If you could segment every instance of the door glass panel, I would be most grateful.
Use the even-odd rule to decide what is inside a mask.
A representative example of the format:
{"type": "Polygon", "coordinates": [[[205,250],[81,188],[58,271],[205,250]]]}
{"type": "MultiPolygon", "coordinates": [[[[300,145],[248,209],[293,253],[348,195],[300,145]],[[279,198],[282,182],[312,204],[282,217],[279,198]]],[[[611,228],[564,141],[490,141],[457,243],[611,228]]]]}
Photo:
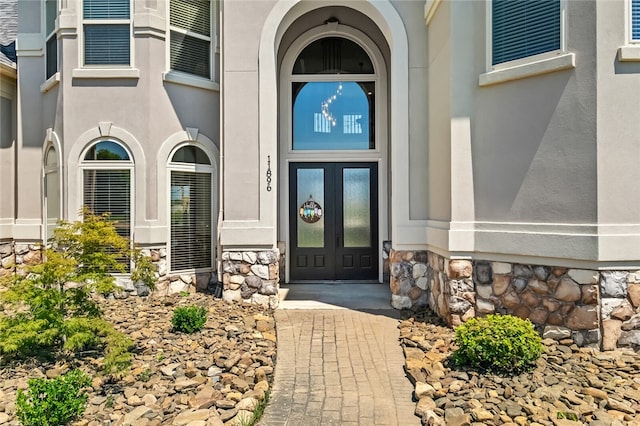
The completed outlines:
{"type": "Polygon", "coordinates": [[[293,86],[293,150],[365,150],[374,148],[374,82],[309,82],[305,83],[295,82],[293,86]]]}
{"type": "MultiPolygon", "coordinates": [[[[325,209],[324,184],[324,169],[321,168],[317,169],[297,169],[297,204],[291,207],[298,211],[307,201],[312,200],[319,204],[321,209],[325,209]]],[[[323,213],[318,221],[311,223],[302,219],[300,212],[297,215],[297,243],[298,247],[313,248],[320,248],[324,247],[324,238],[325,221],[323,213]]]]}
{"type": "Polygon", "coordinates": [[[344,247],[370,247],[371,243],[371,232],[370,211],[371,207],[370,190],[370,168],[344,168],[343,173],[343,215],[344,237],[344,247]]]}

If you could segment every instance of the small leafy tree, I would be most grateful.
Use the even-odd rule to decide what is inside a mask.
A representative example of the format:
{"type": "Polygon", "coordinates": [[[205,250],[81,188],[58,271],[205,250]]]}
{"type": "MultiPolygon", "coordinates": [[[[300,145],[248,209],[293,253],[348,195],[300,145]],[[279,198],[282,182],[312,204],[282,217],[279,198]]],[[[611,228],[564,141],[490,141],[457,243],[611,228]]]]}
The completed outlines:
{"type": "Polygon", "coordinates": [[[0,314],[0,355],[21,357],[33,355],[44,350],[60,349],[74,352],[94,348],[103,348],[105,353],[105,368],[107,372],[117,372],[129,364],[131,356],[129,352],[132,342],[101,317],[101,310],[91,295],[95,291],[106,294],[116,290],[113,272],[125,272],[127,265],[122,260],[133,259],[136,267],[131,271],[132,279],[152,287],[155,280],[153,265],[148,257],[142,255],[138,249],[131,249],[129,241],[117,233],[114,222],[110,221],[108,215],[96,215],[85,209],[83,222],[61,222],[54,232],[51,247],[44,250],[44,262],[28,268],[25,274],[17,274],[9,278],[8,290],[0,296],[11,308],[0,314]]]}
{"type": "Polygon", "coordinates": [[[85,411],[88,395],[85,390],[91,383],[89,376],[79,370],[74,370],[53,379],[35,378],[28,381],[28,393],[18,390],[16,401],[16,413],[18,418],[23,426],[62,426],[79,417],[85,411]]]}

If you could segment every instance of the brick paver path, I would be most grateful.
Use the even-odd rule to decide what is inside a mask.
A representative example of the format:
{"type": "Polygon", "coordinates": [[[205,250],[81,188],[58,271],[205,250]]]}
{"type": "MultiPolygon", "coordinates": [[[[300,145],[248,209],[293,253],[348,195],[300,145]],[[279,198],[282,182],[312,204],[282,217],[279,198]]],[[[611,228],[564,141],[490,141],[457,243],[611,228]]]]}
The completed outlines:
{"type": "Polygon", "coordinates": [[[277,362],[271,400],[260,423],[265,426],[360,425],[420,425],[419,418],[413,415],[415,404],[411,401],[412,387],[403,370],[404,359],[398,340],[397,319],[393,318],[395,311],[372,313],[341,309],[337,310],[277,310],[275,314],[278,334],[278,347],[277,362]]]}

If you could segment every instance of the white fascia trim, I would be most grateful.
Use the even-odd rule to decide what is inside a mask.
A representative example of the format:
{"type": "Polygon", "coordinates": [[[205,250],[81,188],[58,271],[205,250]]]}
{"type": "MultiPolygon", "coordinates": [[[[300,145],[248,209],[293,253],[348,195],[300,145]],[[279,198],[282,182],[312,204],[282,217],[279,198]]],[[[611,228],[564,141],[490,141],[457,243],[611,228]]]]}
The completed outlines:
{"type": "Polygon", "coordinates": [[[14,82],[17,78],[17,73],[16,64],[14,63],[10,65],[5,63],[0,62],[0,76],[9,78],[14,80],[14,82]]]}
{"type": "Polygon", "coordinates": [[[479,78],[479,86],[486,86],[544,74],[557,71],[575,68],[575,53],[565,53],[559,55],[534,61],[494,70],[480,75],[479,78]]]}
{"type": "Polygon", "coordinates": [[[57,85],[58,85],[61,80],[61,77],[60,72],[56,72],[40,86],[41,93],[45,93],[47,92],[57,85]]]}
{"type": "Polygon", "coordinates": [[[441,0],[426,0],[425,7],[425,21],[428,26],[431,21],[437,10],[437,9],[441,2],[441,0]]]}
{"type": "Polygon", "coordinates": [[[274,227],[264,226],[257,221],[249,220],[247,221],[224,221],[220,230],[220,242],[223,247],[233,246],[238,247],[247,247],[248,245],[264,247],[275,247],[273,241],[274,227]]]}
{"type": "Polygon", "coordinates": [[[133,21],[133,29],[134,35],[147,35],[159,38],[164,40],[166,37],[166,19],[155,14],[147,13],[135,13],[133,21]]]}
{"type": "Polygon", "coordinates": [[[25,57],[29,56],[33,57],[44,56],[43,42],[44,44],[44,37],[42,33],[19,33],[17,38],[16,45],[16,52],[18,57],[22,56],[25,57]]]}
{"type": "Polygon", "coordinates": [[[640,43],[635,45],[627,45],[619,47],[617,57],[620,62],[633,62],[640,61],[640,43]]]}
{"type": "Polygon", "coordinates": [[[34,241],[42,241],[42,223],[40,219],[17,219],[13,225],[13,238],[17,240],[34,241]]]}
{"type": "Polygon", "coordinates": [[[140,73],[139,69],[135,68],[76,68],[72,70],[72,78],[104,79],[117,79],[122,78],[127,79],[131,78],[136,79],[140,78],[140,73]]]}
{"type": "Polygon", "coordinates": [[[57,22],[57,29],[59,38],[72,37],[76,37],[78,31],[77,27],[78,23],[78,19],[76,14],[69,11],[69,9],[63,9],[58,17],[57,22]]]}
{"type": "Polygon", "coordinates": [[[187,86],[199,88],[212,91],[219,92],[220,90],[220,85],[216,82],[207,79],[196,77],[181,73],[172,71],[168,71],[170,72],[163,73],[163,81],[187,86]]]}

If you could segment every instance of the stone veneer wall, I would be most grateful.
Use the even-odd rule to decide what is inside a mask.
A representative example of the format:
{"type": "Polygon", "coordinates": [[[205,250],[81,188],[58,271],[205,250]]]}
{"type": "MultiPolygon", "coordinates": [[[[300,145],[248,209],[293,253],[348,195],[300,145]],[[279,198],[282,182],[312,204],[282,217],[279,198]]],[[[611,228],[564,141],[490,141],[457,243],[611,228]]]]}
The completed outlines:
{"type": "Polygon", "coordinates": [[[511,264],[499,262],[460,260],[450,260],[432,252],[392,251],[390,256],[392,304],[395,309],[419,309],[428,305],[451,325],[455,326],[475,316],[494,313],[511,314],[531,320],[545,337],[559,339],[571,337],[579,346],[598,346],[606,350],[621,346],[629,346],[640,350],[640,272],[616,271],[598,271],[536,265],[511,264]]]}
{"type": "Polygon", "coordinates": [[[39,243],[24,243],[9,241],[0,242],[0,278],[10,275],[21,270],[21,267],[26,266],[32,266],[40,263],[42,258],[41,247],[39,243]]]}
{"type": "Polygon", "coordinates": [[[226,251],[222,253],[223,287],[223,299],[229,301],[243,301],[268,307],[272,309],[278,307],[279,271],[279,249],[254,252],[250,251],[226,251]]]}

